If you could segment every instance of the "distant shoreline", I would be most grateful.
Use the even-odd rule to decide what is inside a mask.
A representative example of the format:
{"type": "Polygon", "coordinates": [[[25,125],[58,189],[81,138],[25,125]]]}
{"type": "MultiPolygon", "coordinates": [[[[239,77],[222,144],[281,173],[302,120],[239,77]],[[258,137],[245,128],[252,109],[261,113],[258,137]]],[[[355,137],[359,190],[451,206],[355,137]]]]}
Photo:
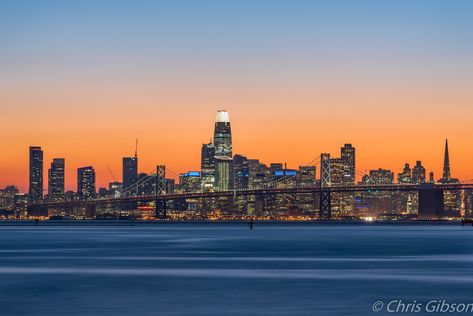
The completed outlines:
{"type": "MultiPolygon", "coordinates": [[[[118,220],[43,220],[39,221],[31,220],[0,220],[0,226],[133,226],[166,225],[173,224],[182,225],[191,224],[196,225],[200,224],[215,225],[237,224],[248,225],[250,221],[244,220],[185,220],[181,221],[169,220],[164,221],[118,220]]],[[[306,221],[286,221],[256,220],[252,223],[259,226],[263,225],[296,225],[300,226],[325,225],[363,225],[367,226],[378,225],[453,225],[461,226],[462,220],[426,220],[404,221],[374,221],[370,222],[366,221],[340,220],[306,221]]],[[[464,226],[472,225],[468,223],[464,226]]]]}

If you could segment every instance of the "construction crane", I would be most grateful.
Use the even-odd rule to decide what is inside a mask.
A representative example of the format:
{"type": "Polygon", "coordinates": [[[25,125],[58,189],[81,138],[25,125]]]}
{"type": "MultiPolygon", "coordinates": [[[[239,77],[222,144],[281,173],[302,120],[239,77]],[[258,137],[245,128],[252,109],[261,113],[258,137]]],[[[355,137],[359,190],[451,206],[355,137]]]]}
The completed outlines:
{"type": "Polygon", "coordinates": [[[109,172],[112,177],[115,183],[116,182],[117,182],[116,178],[113,173],[113,172],[110,167],[110,166],[107,165],[107,167],[109,171],[109,172]]]}

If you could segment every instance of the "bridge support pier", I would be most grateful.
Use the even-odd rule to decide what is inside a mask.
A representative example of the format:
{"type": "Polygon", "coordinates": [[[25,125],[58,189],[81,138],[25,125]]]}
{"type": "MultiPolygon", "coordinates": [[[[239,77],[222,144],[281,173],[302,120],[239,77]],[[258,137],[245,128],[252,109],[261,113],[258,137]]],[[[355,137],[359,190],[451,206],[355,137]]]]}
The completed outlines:
{"type": "Polygon", "coordinates": [[[157,198],[156,203],[156,217],[160,219],[165,219],[167,215],[166,212],[166,200],[162,198],[157,198]]]}
{"type": "Polygon", "coordinates": [[[322,190],[319,195],[320,199],[319,208],[319,218],[322,219],[329,219],[332,217],[331,208],[331,192],[328,190],[322,190]]]}
{"type": "Polygon", "coordinates": [[[89,219],[94,219],[96,215],[96,205],[94,204],[87,204],[85,208],[85,217],[89,219]]]}

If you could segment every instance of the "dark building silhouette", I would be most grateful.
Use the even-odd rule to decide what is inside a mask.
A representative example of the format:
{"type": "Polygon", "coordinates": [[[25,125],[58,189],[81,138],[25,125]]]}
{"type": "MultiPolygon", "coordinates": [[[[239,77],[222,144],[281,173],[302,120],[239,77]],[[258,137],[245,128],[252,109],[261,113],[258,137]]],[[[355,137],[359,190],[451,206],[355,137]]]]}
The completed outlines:
{"type": "MultiPolygon", "coordinates": [[[[138,179],[138,157],[136,156],[134,157],[124,157],[123,160],[123,188],[125,189],[129,189],[138,179]]],[[[130,192],[135,192],[132,190],[130,190],[130,192]]]]}
{"type": "Polygon", "coordinates": [[[450,168],[450,163],[448,145],[448,139],[446,139],[445,144],[444,158],[443,171],[443,178],[446,182],[447,181],[451,179],[450,168]]]}
{"type": "Polygon", "coordinates": [[[41,147],[35,146],[31,146],[29,149],[29,190],[28,194],[29,202],[32,203],[40,202],[43,197],[43,152],[41,147]]]}
{"type": "Polygon", "coordinates": [[[247,189],[249,185],[249,165],[247,157],[246,157],[242,155],[235,155],[233,160],[234,166],[234,188],[237,189],[247,189]]]}
{"type": "Polygon", "coordinates": [[[95,170],[90,165],[86,167],[78,168],[77,173],[77,190],[78,196],[80,200],[87,200],[95,198],[96,194],[96,181],[95,170]]]}
{"type": "Polygon", "coordinates": [[[424,183],[420,185],[419,196],[419,204],[418,215],[419,219],[439,219],[444,217],[444,198],[442,190],[436,189],[433,183],[424,183]]]}
{"type": "Polygon", "coordinates": [[[48,171],[48,199],[51,201],[60,201],[64,199],[65,185],[65,158],[54,158],[50,168],[48,171]]]}

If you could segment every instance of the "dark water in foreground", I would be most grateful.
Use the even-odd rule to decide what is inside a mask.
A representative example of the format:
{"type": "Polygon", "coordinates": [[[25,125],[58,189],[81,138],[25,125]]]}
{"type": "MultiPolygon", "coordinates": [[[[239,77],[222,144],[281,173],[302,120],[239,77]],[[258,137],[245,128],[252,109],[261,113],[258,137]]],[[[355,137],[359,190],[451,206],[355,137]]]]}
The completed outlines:
{"type": "Polygon", "coordinates": [[[122,227],[0,227],[0,315],[282,315],[377,315],[372,310],[373,303],[380,300],[385,303],[397,298],[406,301],[426,302],[433,299],[445,299],[450,302],[473,302],[473,230],[472,226],[448,225],[282,225],[257,224],[251,232],[246,224],[168,224],[164,225],[122,227]]]}

